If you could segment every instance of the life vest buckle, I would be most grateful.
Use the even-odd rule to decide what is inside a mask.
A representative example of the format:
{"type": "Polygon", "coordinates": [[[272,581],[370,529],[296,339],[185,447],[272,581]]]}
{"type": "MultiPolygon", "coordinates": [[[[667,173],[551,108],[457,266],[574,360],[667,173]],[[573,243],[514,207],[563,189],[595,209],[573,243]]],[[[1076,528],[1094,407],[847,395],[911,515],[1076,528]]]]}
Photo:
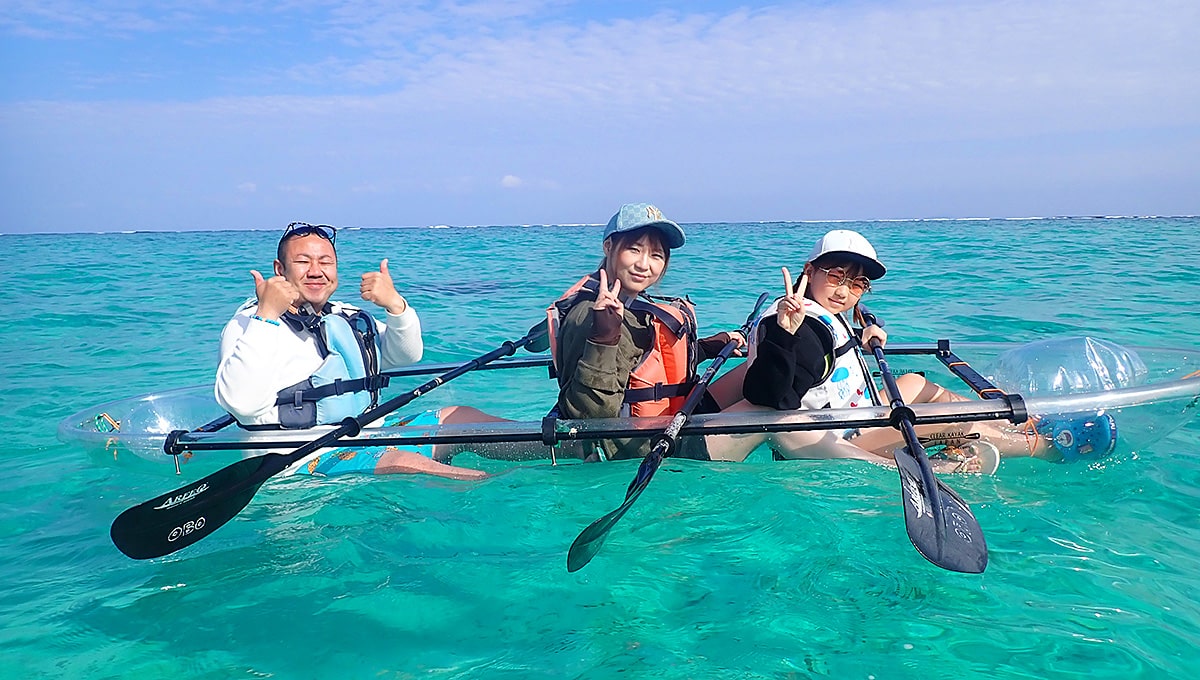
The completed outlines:
{"type": "Polygon", "coordinates": [[[364,389],[369,391],[376,392],[389,386],[390,380],[389,376],[381,374],[376,374],[364,377],[363,379],[364,389]]]}

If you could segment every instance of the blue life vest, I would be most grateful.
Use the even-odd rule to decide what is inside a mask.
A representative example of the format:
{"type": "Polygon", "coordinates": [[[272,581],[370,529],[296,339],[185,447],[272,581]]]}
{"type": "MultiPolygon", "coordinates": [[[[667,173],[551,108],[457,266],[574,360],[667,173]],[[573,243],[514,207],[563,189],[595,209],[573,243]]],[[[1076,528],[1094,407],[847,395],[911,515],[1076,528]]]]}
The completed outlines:
{"type": "Polygon", "coordinates": [[[364,311],[348,306],[334,313],[327,303],[326,313],[319,315],[287,313],[280,318],[294,331],[312,333],[324,361],[309,378],[278,392],[277,403],[281,428],[307,428],[322,424],[336,424],[348,417],[356,417],[377,404],[379,390],[387,386],[388,378],[379,374],[376,324],[372,316],[364,311]]]}

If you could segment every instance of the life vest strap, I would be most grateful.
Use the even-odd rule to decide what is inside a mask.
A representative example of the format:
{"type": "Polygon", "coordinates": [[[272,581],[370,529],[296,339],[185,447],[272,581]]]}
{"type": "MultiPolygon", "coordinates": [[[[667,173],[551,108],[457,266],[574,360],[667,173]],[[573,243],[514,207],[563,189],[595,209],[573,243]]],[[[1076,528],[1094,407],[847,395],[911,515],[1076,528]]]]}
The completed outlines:
{"type": "Polygon", "coordinates": [[[291,405],[298,407],[305,402],[315,402],[327,397],[365,390],[375,392],[389,386],[390,379],[388,375],[379,374],[356,379],[336,379],[332,382],[322,386],[296,390],[290,395],[277,397],[276,406],[291,405]]]}
{"type": "Polygon", "coordinates": [[[851,336],[851,338],[844,344],[834,350],[834,358],[840,357],[849,352],[863,345],[857,337],[851,336]]]}
{"type": "Polygon", "coordinates": [[[667,384],[659,383],[649,387],[626,389],[623,403],[630,403],[660,400],[687,396],[694,383],[667,384]]]}
{"type": "Polygon", "coordinates": [[[664,310],[656,304],[640,299],[636,299],[626,306],[635,310],[648,312],[674,335],[677,337],[683,337],[686,332],[684,324],[677,318],[664,310]]]}
{"type": "MultiPolygon", "coordinates": [[[[628,302],[625,306],[630,310],[650,313],[674,335],[681,338],[686,331],[685,326],[679,319],[664,310],[656,303],[654,298],[645,294],[628,302]]],[[[599,279],[589,278],[581,285],[580,290],[590,293],[594,298],[598,295],[599,287],[599,279]]],[[[665,305],[672,302],[672,298],[660,298],[665,305]]]]}

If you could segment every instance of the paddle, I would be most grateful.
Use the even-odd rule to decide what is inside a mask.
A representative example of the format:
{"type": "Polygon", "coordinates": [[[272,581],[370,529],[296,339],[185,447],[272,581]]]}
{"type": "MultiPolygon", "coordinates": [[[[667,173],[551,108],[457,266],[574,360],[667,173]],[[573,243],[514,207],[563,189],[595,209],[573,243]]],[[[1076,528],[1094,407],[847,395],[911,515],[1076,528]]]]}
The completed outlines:
{"type": "MultiPolygon", "coordinates": [[[[609,531],[623,516],[643,492],[664,459],[675,451],[680,430],[703,397],[709,383],[737,345],[736,340],[730,340],[712,360],[707,369],[690,391],[684,403],[663,432],[655,438],[652,449],[640,465],[635,477],[627,489],[626,497],[621,506],[593,522],[580,533],[570,547],[567,558],[567,568],[569,572],[575,572],[588,564],[603,545],[609,531]]],[[[763,304],[770,297],[764,292],[758,299],[752,311],[741,328],[743,336],[747,335],[763,304]]]]}
{"type": "Polygon", "coordinates": [[[519,347],[539,353],[548,348],[547,321],[541,321],[519,340],[506,342],[498,348],[451,370],[354,418],[347,418],[336,428],[287,454],[273,453],[243,460],[186,486],[125,510],[113,522],[110,535],[117,548],[133,559],[147,559],[167,555],[203,539],[238,514],[249,502],[265,481],[316,450],[327,447],[340,438],[357,436],[362,427],[402,407],[444,383],[498,358],[514,354],[519,347]]]}
{"type": "MultiPolygon", "coordinates": [[[[892,426],[901,432],[907,445],[895,451],[895,459],[900,477],[906,530],[916,550],[930,562],[948,570],[967,573],[982,573],[987,566],[988,554],[982,530],[966,502],[934,475],[925,451],[914,428],[915,413],[904,402],[881,346],[873,338],[871,346],[890,400],[892,426]]],[[[867,312],[862,318],[869,325],[877,322],[875,317],[867,312]]]]}

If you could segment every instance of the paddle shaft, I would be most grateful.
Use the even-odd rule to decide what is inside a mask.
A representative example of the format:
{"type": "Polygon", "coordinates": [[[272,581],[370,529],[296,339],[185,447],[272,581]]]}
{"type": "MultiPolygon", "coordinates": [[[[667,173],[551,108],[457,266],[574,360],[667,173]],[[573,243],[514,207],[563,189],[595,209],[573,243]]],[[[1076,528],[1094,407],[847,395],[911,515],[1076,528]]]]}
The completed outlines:
{"type": "MultiPolygon", "coordinates": [[[[870,347],[880,368],[880,372],[889,400],[889,406],[892,410],[893,426],[900,430],[909,446],[919,450],[921,457],[925,457],[924,449],[920,442],[914,427],[915,415],[903,400],[902,394],[887,361],[882,347],[877,339],[871,339],[870,347]]],[[[880,325],[876,316],[865,309],[860,311],[865,325],[880,325]]],[[[872,382],[867,374],[867,383],[872,382]]],[[[873,385],[869,385],[873,391],[873,385]]]]}
{"type": "MultiPolygon", "coordinates": [[[[933,495],[937,485],[937,480],[913,425],[914,415],[911,409],[904,403],[900,389],[890,369],[879,340],[871,339],[870,348],[876,359],[889,401],[889,406],[892,410],[892,423],[901,433],[914,458],[918,461],[923,484],[933,495]]],[[[941,503],[935,502],[932,507],[939,544],[944,541],[944,518],[941,503]]],[[[878,325],[878,318],[873,314],[862,309],[862,317],[865,325],[878,325]]]]}
{"type": "MultiPolygon", "coordinates": [[[[922,479],[926,489],[936,489],[937,481],[928,460],[927,455],[913,425],[914,416],[911,410],[904,402],[900,391],[886,359],[882,348],[878,342],[873,340],[871,344],[871,348],[878,364],[885,387],[885,391],[889,397],[889,406],[892,410],[892,423],[901,433],[912,455],[919,461],[922,479]]],[[[943,530],[944,520],[940,503],[934,503],[932,509],[939,532],[943,530]]]]}
{"type": "MultiPolygon", "coordinates": [[[[690,391],[679,411],[675,414],[667,428],[656,438],[653,453],[661,447],[663,442],[667,442],[666,449],[658,458],[668,457],[675,451],[680,431],[703,398],[711,381],[727,359],[739,345],[736,340],[731,338],[711,361],[708,367],[690,391]]],[[[740,329],[744,339],[768,295],[764,292],[758,299],[750,315],[740,329]]],[[[633,489],[633,482],[629,488],[633,489]]]]}
{"type": "Polygon", "coordinates": [[[678,445],[678,438],[681,430],[704,396],[712,379],[723,364],[736,348],[738,343],[731,339],[712,360],[708,368],[690,391],[684,403],[661,434],[654,438],[651,451],[641,465],[638,473],[627,489],[627,501],[643,488],[660,464],[662,460],[673,455],[678,445]],[[643,480],[643,468],[651,468],[643,480]]]}
{"type": "Polygon", "coordinates": [[[354,437],[360,432],[362,427],[404,406],[443,384],[495,359],[514,354],[516,350],[545,335],[545,329],[531,332],[517,341],[506,341],[500,347],[440,375],[410,391],[395,397],[355,417],[348,417],[335,429],[283,456],[285,465],[302,458],[319,449],[327,447],[342,437],[354,437]]]}
{"type": "MultiPolygon", "coordinates": [[[[177,456],[187,451],[204,450],[244,450],[277,448],[290,445],[285,443],[257,442],[247,442],[243,448],[220,445],[210,448],[205,445],[195,446],[188,442],[180,442],[181,437],[193,433],[209,433],[218,431],[237,422],[235,417],[227,413],[210,422],[190,430],[176,430],[169,433],[164,441],[163,449],[168,455],[177,456]]],[[[390,370],[380,374],[389,378],[425,375],[448,371],[460,365],[455,363],[433,363],[390,370]]],[[[550,366],[551,358],[543,356],[514,359],[477,366],[474,370],[486,370],[550,366]]],[[[176,474],[181,473],[176,460],[176,474]]],[[[294,447],[304,442],[289,444],[294,447]]],[[[288,431],[281,428],[281,432],[288,431]]]]}
{"type": "Polygon", "coordinates": [[[674,415],[670,424],[656,439],[656,444],[664,440],[669,441],[669,448],[666,456],[673,454],[677,444],[677,440],[681,429],[702,400],[710,383],[722,366],[739,344],[734,340],[730,340],[711,361],[708,367],[690,391],[679,411],[674,415]]]}

